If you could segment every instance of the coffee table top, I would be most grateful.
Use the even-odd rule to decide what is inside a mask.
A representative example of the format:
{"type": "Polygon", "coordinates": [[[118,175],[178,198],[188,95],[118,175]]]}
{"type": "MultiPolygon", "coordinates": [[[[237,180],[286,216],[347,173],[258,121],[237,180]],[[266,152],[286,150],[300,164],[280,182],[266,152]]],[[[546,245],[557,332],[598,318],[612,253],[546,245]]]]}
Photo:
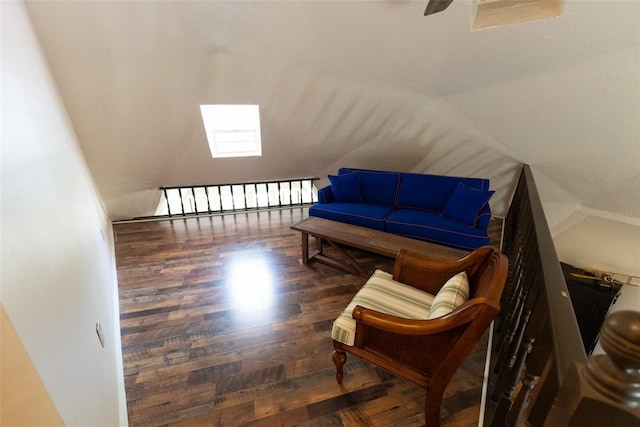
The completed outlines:
{"type": "Polygon", "coordinates": [[[395,258],[400,248],[438,258],[459,259],[469,254],[470,252],[393,234],[377,230],[316,217],[309,217],[291,226],[291,229],[337,243],[395,258]]]}

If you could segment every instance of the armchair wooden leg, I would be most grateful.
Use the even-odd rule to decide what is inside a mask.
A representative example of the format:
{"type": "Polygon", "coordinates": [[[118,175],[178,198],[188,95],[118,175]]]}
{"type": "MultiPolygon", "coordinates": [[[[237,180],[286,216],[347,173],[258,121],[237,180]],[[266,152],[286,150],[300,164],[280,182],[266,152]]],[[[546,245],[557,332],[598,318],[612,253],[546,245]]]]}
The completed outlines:
{"type": "Polygon", "coordinates": [[[425,427],[440,427],[440,413],[442,401],[442,394],[435,393],[431,394],[427,393],[425,397],[425,427]]]}
{"type": "Polygon", "coordinates": [[[347,357],[345,351],[334,346],[334,351],[332,355],[332,360],[336,367],[336,379],[339,385],[342,383],[343,375],[343,366],[345,365],[347,357]]]}

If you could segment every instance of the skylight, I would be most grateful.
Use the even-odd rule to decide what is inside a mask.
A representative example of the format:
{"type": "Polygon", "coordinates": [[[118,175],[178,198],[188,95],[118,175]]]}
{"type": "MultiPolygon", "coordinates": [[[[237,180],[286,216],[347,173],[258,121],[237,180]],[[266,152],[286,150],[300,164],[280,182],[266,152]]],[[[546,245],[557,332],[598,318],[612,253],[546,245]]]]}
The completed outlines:
{"type": "Polygon", "coordinates": [[[217,158],[261,156],[261,142],[259,105],[201,105],[200,107],[206,134],[212,157],[217,158]]]}

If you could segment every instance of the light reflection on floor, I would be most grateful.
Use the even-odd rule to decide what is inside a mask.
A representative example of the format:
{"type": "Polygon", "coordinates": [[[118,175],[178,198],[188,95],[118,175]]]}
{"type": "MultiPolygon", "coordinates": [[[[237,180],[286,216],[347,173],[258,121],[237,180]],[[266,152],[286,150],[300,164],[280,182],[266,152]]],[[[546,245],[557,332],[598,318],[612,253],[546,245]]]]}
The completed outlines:
{"type": "Polygon", "coordinates": [[[232,310],[242,312],[259,310],[272,307],[274,303],[274,280],[271,269],[269,265],[271,261],[267,256],[256,254],[256,257],[249,258],[245,257],[229,257],[225,276],[226,278],[226,287],[230,293],[232,310]]]}

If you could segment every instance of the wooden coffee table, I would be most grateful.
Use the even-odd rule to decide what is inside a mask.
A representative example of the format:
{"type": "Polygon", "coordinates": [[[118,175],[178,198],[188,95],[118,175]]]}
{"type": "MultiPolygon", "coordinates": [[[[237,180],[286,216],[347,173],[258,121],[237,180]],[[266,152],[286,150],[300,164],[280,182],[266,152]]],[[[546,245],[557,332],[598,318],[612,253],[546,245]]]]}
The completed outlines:
{"type": "Polygon", "coordinates": [[[458,259],[466,256],[469,252],[380,231],[316,217],[309,217],[291,226],[293,230],[300,231],[302,236],[302,260],[305,265],[314,260],[353,274],[369,275],[354,258],[339,245],[351,247],[383,255],[388,257],[395,258],[399,250],[403,248],[407,250],[440,258],[458,259]],[[323,246],[325,242],[335,248],[342,255],[343,259],[330,258],[323,253],[323,246]],[[316,249],[310,252],[309,247],[309,236],[314,236],[316,240],[316,249]]]}

